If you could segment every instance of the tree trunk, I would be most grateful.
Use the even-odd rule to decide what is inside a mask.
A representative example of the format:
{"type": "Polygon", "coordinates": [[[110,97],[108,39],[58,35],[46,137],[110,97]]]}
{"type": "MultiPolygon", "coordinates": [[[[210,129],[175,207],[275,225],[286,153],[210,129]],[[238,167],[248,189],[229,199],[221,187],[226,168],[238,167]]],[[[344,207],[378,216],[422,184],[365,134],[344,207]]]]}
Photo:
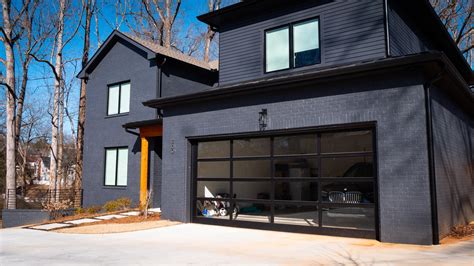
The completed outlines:
{"type": "Polygon", "coordinates": [[[16,142],[15,140],[16,136],[15,131],[15,92],[15,60],[12,39],[12,27],[10,15],[11,9],[11,2],[8,0],[2,0],[3,29],[4,33],[3,44],[4,42],[6,61],[5,59],[6,75],[5,86],[7,86],[6,93],[6,173],[6,198],[7,204],[4,205],[9,209],[16,209],[16,195],[15,191],[16,187],[16,169],[15,146],[16,142]]]}
{"type": "MultiPolygon", "coordinates": [[[[216,33],[215,32],[209,24],[207,27],[207,31],[205,36],[204,53],[204,60],[205,62],[209,62],[210,58],[210,51],[211,45],[216,33]]],[[[210,12],[214,11],[219,9],[221,4],[221,0],[208,0],[208,7],[210,12]]]]}
{"type": "MultiPolygon", "coordinates": [[[[83,160],[84,140],[84,126],[85,122],[86,100],[86,80],[82,79],[81,82],[80,92],[79,109],[78,125],[77,132],[77,139],[76,164],[74,184],[74,190],[79,191],[82,187],[83,160]]],[[[84,32],[83,57],[82,55],[82,68],[84,68],[88,61],[90,45],[90,41],[91,19],[93,11],[92,0],[87,0],[85,9],[86,13],[86,18],[84,32]]],[[[76,205],[80,204],[80,200],[75,200],[76,205]]],[[[96,26],[96,31],[98,35],[98,29],[96,26]]],[[[79,205],[74,207],[80,207],[79,205]]]]}
{"type": "MultiPolygon", "coordinates": [[[[59,140],[59,131],[60,109],[61,105],[60,102],[63,85],[62,78],[62,55],[63,45],[64,25],[65,0],[60,0],[60,4],[58,22],[58,31],[56,37],[55,71],[57,76],[55,79],[54,88],[55,86],[53,104],[52,127],[51,152],[50,171],[50,189],[58,189],[58,180],[59,140]]],[[[54,196],[56,202],[58,194],[56,193],[55,198],[54,196]]]]}

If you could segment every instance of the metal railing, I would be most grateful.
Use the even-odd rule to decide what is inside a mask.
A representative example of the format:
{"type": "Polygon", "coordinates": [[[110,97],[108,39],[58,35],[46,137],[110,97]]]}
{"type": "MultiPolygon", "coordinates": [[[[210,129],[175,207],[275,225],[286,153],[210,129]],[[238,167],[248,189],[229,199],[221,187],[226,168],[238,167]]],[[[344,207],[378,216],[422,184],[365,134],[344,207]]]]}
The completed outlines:
{"type": "Polygon", "coordinates": [[[82,207],[82,198],[83,190],[69,189],[27,189],[24,191],[22,193],[14,189],[8,189],[6,197],[6,203],[5,207],[12,206],[15,200],[17,210],[18,209],[43,209],[45,204],[56,202],[70,202],[71,207],[82,207]]]}

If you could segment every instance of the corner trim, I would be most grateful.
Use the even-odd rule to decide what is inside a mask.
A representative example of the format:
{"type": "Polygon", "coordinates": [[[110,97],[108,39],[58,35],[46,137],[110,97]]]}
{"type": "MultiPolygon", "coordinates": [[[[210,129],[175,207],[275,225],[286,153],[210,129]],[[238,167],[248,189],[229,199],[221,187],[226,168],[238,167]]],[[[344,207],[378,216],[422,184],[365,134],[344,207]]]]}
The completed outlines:
{"type": "Polygon", "coordinates": [[[428,157],[428,170],[430,190],[431,223],[432,227],[432,242],[435,246],[440,244],[439,232],[438,215],[437,195],[436,180],[436,174],[434,152],[433,128],[432,119],[431,90],[432,84],[441,79],[445,72],[445,65],[440,63],[442,70],[432,78],[423,85],[424,89],[425,106],[426,124],[427,149],[428,157]]]}

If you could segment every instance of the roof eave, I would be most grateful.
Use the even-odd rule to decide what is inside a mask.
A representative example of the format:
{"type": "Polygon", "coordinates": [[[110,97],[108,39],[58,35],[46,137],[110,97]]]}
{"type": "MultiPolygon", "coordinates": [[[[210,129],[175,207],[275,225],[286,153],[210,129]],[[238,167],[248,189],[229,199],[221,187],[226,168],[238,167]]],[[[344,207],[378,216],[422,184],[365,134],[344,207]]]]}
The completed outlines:
{"type": "Polygon", "coordinates": [[[399,67],[405,65],[422,64],[432,62],[442,62],[446,64],[448,69],[452,75],[468,89],[468,86],[456,69],[449,61],[444,54],[435,52],[426,53],[395,58],[390,58],[381,60],[334,68],[318,71],[305,73],[300,75],[282,77],[260,82],[256,81],[243,84],[231,85],[227,87],[203,91],[195,93],[178,96],[156,99],[143,102],[143,105],[154,108],[161,108],[178,104],[195,102],[211,98],[227,97],[239,93],[246,93],[251,92],[258,88],[276,86],[280,86],[290,84],[295,84],[295,81],[302,82],[325,78],[331,78],[340,76],[341,74],[348,75],[362,73],[373,70],[399,67]]]}
{"type": "Polygon", "coordinates": [[[82,79],[86,79],[88,76],[87,70],[93,65],[95,61],[100,59],[100,55],[105,51],[108,46],[113,44],[113,41],[119,38],[124,40],[132,44],[137,47],[146,52],[147,58],[149,60],[156,58],[157,54],[153,51],[144,46],[130,38],[124,34],[116,30],[114,30],[108,37],[87,63],[76,76],[77,78],[82,79]]]}

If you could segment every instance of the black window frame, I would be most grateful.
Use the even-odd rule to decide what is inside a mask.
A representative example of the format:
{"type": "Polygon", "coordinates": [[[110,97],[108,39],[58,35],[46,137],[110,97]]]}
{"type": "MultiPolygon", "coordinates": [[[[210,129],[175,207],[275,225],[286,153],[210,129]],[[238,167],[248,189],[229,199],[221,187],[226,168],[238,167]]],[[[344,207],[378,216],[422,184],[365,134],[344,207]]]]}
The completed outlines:
{"type": "MultiPolygon", "coordinates": [[[[376,122],[365,122],[341,125],[303,128],[258,132],[190,137],[188,139],[191,145],[192,166],[191,171],[191,206],[190,213],[192,222],[241,227],[310,233],[359,237],[364,238],[379,239],[379,203],[377,161],[376,122]],[[266,223],[233,220],[231,215],[225,219],[214,219],[198,216],[196,204],[205,200],[213,201],[217,198],[197,197],[197,181],[228,181],[230,186],[230,198],[219,198],[218,200],[231,203],[232,209],[236,202],[244,202],[271,205],[270,222],[266,223]],[[271,178],[233,178],[233,161],[249,159],[249,157],[233,158],[233,140],[245,138],[271,138],[271,178]],[[225,160],[230,160],[230,177],[221,179],[213,178],[197,178],[197,164],[198,160],[197,145],[201,142],[209,142],[227,139],[230,143],[230,156],[225,160]],[[321,135],[325,133],[360,131],[369,130],[372,135],[372,151],[363,152],[321,153],[321,135]],[[370,182],[373,188],[373,202],[367,203],[336,203],[324,202],[322,196],[323,184],[329,182],[370,182]],[[357,157],[362,156],[371,156],[373,172],[371,177],[322,177],[321,158],[357,157]],[[345,208],[343,207],[372,209],[374,214],[373,229],[364,228],[351,229],[347,228],[333,228],[323,221],[323,212],[328,208],[345,208]],[[275,178],[274,159],[295,158],[301,157],[318,158],[319,177],[301,178],[275,178]],[[275,210],[276,205],[290,205],[315,206],[318,210],[318,225],[314,227],[307,227],[299,225],[274,224],[275,210]],[[274,138],[284,136],[304,135],[307,134],[317,134],[317,153],[300,155],[274,155],[274,138]],[[275,199],[275,184],[282,181],[309,182],[317,182],[318,197],[317,201],[287,201],[275,199]],[[272,185],[271,190],[270,200],[254,199],[241,199],[233,197],[233,181],[270,181],[272,185]]],[[[219,161],[224,158],[205,158],[204,161],[219,161]]],[[[267,156],[256,156],[250,158],[261,159],[267,156]]]]}
{"type": "Polygon", "coordinates": [[[320,16],[310,18],[301,20],[274,27],[264,30],[263,43],[263,48],[264,58],[263,62],[264,74],[267,74],[294,69],[309,67],[316,65],[320,65],[322,62],[322,56],[321,33],[321,20],[320,16]],[[318,21],[318,35],[319,53],[320,61],[314,64],[297,67],[294,66],[294,37],[293,30],[295,25],[302,24],[306,22],[310,22],[311,21],[318,21]],[[289,67],[287,68],[269,71],[267,71],[267,32],[273,31],[275,30],[282,29],[284,28],[288,28],[289,52],[289,67]]]}
{"type": "Polygon", "coordinates": [[[128,115],[130,112],[131,91],[132,87],[131,84],[131,80],[127,80],[125,81],[124,81],[113,83],[107,85],[107,103],[105,113],[106,111],[106,117],[112,117],[128,115]],[[118,108],[118,113],[113,114],[109,114],[108,111],[109,111],[110,97],[110,88],[114,86],[119,86],[118,108]],[[120,113],[122,90],[122,85],[126,85],[124,84],[130,84],[130,88],[129,107],[129,111],[127,112],[120,113]]]}
{"type": "Polygon", "coordinates": [[[121,149],[127,149],[127,157],[129,153],[129,149],[128,146],[114,146],[112,147],[105,147],[104,149],[104,153],[103,182],[103,187],[108,188],[126,188],[128,185],[128,164],[127,167],[127,185],[117,185],[118,181],[118,160],[119,152],[117,152],[121,149]],[[107,185],[106,183],[107,153],[108,150],[116,150],[115,167],[115,185],[107,185]]]}

